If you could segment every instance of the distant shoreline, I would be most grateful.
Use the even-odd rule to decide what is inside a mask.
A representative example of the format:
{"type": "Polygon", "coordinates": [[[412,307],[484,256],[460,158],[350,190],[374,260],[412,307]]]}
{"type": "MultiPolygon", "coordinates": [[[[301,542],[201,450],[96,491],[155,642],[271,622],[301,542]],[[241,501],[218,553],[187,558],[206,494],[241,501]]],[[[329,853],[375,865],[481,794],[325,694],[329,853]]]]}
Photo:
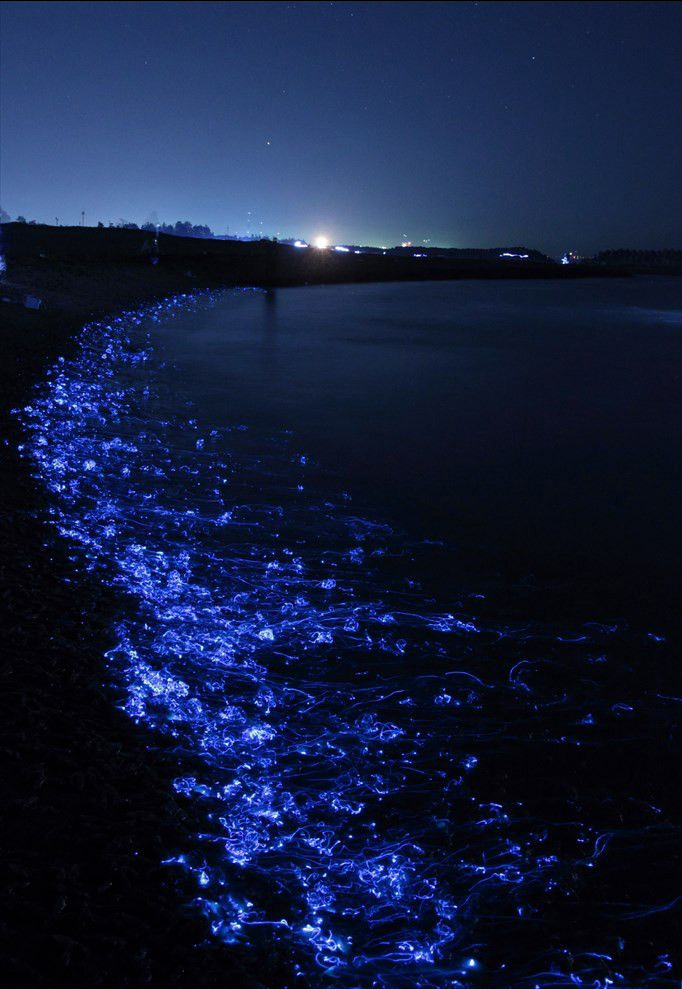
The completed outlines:
{"type": "Polygon", "coordinates": [[[11,222],[0,226],[0,252],[7,268],[0,277],[0,304],[8,330],[23,311],[36,317],[33,321],[67,336],[86,321],[167,296],[196,289],[244,286],[270,288],[312,285],[477,279],[496,280],[520,280],[628,277],[627,269],[586,264],[562,265],[549,261],[502,259],[473,259],[342,253],[329,249],[299,248],[270,241],[243,242],[155,235],[145,231],[114,228],[55,227],[11,222]]]}
{"type": "Polygon", "coordinates": [[[4,255],[7,267],[3,296],[11,298],[12,286],[60,309],[72,307],[81,298],[91,297],[96,311],[136,301],[197,287],[243,285],[270,287],[371,282],[470,279],[561,279],[627,276],[627,269],[588,264],[563,265],[547,260],[504,258],[457,258],[440,256],[339,252],[332,249],[300,248],[271,241],[245,242],[183,237],[117,228],[57,227],[11,222],[0,227],[0,252],[4,255]]]}
{"type": "MultiPolygon", "coordinates": [[[[118,709],[116,688],[103,688],[103,655],[110,646],[109,624],[117,606],[116,597],[71,564],[68,547],[46,523],[49,507],[18,448],[27,440],[12,409],[31,401],[36,384],[56,358],[73,353],[81,328],[88,320],[193,287],[181,271],[159,272],[150,265],[59,263],[42,258],[32,264],[10,262],[0,294],[14,300],[0,305],[3,329],[0,353],[0,423],[5,445],[0,463],[0,588],[7,615],[4,637],[5,739],[8,795],[3,814],[3,853],[8,879],[0,893],[0,909],[6,921],[0,939],[9,985],[50,989],[70,986],[157,985],[211,989],[222,981],[248,989],[259,984],[240,954],[219,942],[196,951],[206,935],[202,919],[186,915],[180,906],[197,894],[185,878],[160,865],[160,849],[183,846],[197,827],[172,789],[178,767],[157,740],[152,752],[147,735],[118,709]],[[38,310],[24,305],[27,294],[44,302],[38,310]]],[[[266,967],[271,985],[285,982],[274,953],[266,967]]]]}

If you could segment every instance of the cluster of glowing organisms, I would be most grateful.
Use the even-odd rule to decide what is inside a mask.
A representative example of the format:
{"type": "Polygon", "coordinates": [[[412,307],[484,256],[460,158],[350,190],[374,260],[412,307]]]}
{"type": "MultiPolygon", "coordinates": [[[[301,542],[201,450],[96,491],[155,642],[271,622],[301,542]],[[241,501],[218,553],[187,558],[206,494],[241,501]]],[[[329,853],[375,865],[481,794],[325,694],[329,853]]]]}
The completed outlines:
{"type": "MultiPolygon", "coordinates": [[[[407,573],[411,551],[387,526],[355,515],[349,495],[316,495],[314,469],[286,433],[253,451],[245,426],[219,431],[180,413],[161,387],[151,333],[176,317],[214,305],[220,294],[206,292],[178,297],[83,328],[74,357],[59,360],[22,418],[28,439],[24,450],[51,496],[53,525],[73,548],[74,561],[124,593],[107,666],[129,716],[171,739],[186,770],[174,781],[177,793],[195,803],[199,825],[193,846],[168,855],[196,880],[196,904],[214,937],[245,946],[269,938],[288,946],[294,966],[313,985],[347,987],[455,987],[469,984],[539,986],[677,985],[664,954],[632,974],[623,953],[584,945],[543,945],[542,915],[552,903],[573,899],[614,842],[629,840],[616,830],[590,825],[579,809],[551,817],[552,793],[533,804],[507,784],[510,753],[521,762],[539,732],[545,752],[580,751],[602,722],[648,716],[627,696],[606,705],[601,670],[617,628],[594,625],[562,631],[492,623],[474,615],[475,595],[447,611],[425,595],[407,573]],[[536,959],[496,954],[494,930],[514,933],[523,924],[537,925],[536,959]]],[[[655,807],[638,832],[657,827],[655,807]]]]}

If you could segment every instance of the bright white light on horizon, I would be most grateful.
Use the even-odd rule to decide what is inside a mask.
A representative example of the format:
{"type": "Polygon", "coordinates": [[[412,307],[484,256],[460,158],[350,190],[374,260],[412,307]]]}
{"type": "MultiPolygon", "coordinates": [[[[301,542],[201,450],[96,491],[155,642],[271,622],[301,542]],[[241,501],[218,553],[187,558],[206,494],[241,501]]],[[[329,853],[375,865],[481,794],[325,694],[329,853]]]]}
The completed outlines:
{"type": "Polygon", "coordinates": [[[305,242],[300,240],[296,240],[293,245],[294,247],[299,248],[307,248],[308,246],[309,245],[305,242]]]}
{"type": "Polygon", "coordinates": [[[334,250],[338,252],[348,253],[350,249],[348,247],[340,245],[335,245],[334,250]]]}
{"type": "Polygon", "coordinates": [[[314,246],[319,249],[327,249],[330,244],[329,238],[325,236],[317,236],[314,241],[314,246]]]}

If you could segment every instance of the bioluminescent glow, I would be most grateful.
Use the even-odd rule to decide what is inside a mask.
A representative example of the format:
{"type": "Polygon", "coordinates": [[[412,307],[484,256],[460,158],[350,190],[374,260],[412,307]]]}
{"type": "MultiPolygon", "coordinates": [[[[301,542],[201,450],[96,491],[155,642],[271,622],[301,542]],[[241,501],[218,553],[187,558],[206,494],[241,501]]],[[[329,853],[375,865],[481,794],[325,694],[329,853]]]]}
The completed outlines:
{"type": "MultiPolygon", "coordinates": [[[[549,791],[531,805],[510,787],[506,769],[511,752],[523,760],[534,736],[557,761],[593,749],[602,730],[632,732],[669,701],[630,696],[623,681],[618,703],[610,703],[610,649],[623,630],[598,624],[561,630],[480,620],[480,593],[442,608],[422,590],[414,572],[429,546],[410,546],[387,526],[356,513],[349,493],[323,494],[310,460],[288,433],[253,445],[245,425],[221,431],[176,411],[161,387],[149,328],[215,302],[215,293],[183,295],[84,328],[75,357],[58,361],[36,399],[20,413],[29,439],[25,450],[52,499],[54,527],[74,548],[74,558],[124,595],[106,668],[124,694],[126,713],[172,740],[180,767],[175,790],[194,804],[199,823],[192,847],[168,851],[167,862],[188,871],[196,881],[195,905],[215,938],[247,947],[271,938],[289,947],[293,968],[311,985],[347,987],[592,986],[677,985],[662,954],[647,971],[630,969],[616,938],[584,937],[563,926],[560,941],[543,942],[543,925],[555,904],[575,900],[611,854],[626,856],[633,843],[663,827],[655,807],[638,807],[639,824],[588,823],[587,798],[565,806],[549,791]],[[526,924],[538,925],[536,957],[495,951],[496,937],[526,924]]],[[[608,905],[620,922],[653,904],[608,905]]],[[[642,635],[643,648],[661,648],[642,635]]]]}

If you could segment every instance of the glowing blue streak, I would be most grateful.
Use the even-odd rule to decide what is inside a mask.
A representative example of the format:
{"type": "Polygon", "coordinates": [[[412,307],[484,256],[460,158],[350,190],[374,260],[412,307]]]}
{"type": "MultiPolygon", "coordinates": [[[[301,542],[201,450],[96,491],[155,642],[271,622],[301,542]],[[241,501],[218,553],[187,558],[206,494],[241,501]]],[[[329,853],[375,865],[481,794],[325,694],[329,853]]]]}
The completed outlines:
{"type": "MultiPolygon", "coordinates": [[[[557,684],[541,679],[544,665],[560,669],[558,659],[519,658],[518,651],[537,641],[568,650],[616,631],[597,627],[563,635],[537,629],[490,628],[465,613],[429,611],[414,592],[393,586],[374,569],[401,550],[388,527],[351,514],[348,496],[318,504],[304,496],[309,463],[285,448],[268,462],[239,452],[240,427],[227,434],[160,411],[150,327],[215,303],[217,293],[183,295],[84,329],[75,358],[58,360],[40,397],[21,412],[34,469],[54,498],[53,523],[60,534],[79,548],[85,565],[133,601],[116,624],[116,644],[107,655],[111,674],[125,689],[125,711],[175,740],[180,759],[189,752],[193,769],[175,780],[177,793],[199,803],[205,826],[194,847],[169,860],[191,873],[197,881],[196,908],[204,913],[213,935],[227,942],[247,942],[255,929],[269,929],[345,987],[457,986],[485,965],[479,956],[467,955],[473,919],[489,911],[521,911],[575,873],[592,868],[609,837],[593,837],[594,855],[583,855],[592,829],[575,825],[575,855],[553,855],[550,824],[524,820],[521,810],[477,798],[471,780],[482,759],[468,745],[504,736],[514,719],[525,725],[549,706],[567,710],[573,734],[556,737],[557,744],[581,744],[587,714],[557,684]],[[512,643],[494,672],[487,655],[512,643]]],[[[553,973],[534,977],[538,985],[599,984],[553,973]]],[[[621,701],[611,709],[616,717],[633,710],[621,701]]]]}

